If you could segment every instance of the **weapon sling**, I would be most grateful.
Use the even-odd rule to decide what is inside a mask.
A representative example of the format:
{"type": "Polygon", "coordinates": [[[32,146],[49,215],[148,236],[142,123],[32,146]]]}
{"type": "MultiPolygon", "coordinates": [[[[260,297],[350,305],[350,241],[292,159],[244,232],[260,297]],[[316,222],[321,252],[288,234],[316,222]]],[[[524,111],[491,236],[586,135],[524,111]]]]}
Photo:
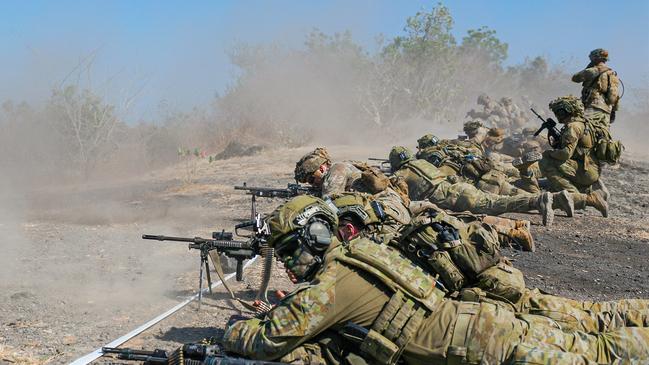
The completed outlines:
{"type": "Polygon", "coordinates": [[[210,251],[210,257],[212,260],[213,265],[216,272],[223,285],[229,293],[232,299],[238,302],[243,305],[246,309],[255,313],[257,310],[255,306],[241,299],[236,297],[232,289],[228,285],[224,278],[225,276],[221,264],[220,257],[218,253],[214,254],[210,251]]]}

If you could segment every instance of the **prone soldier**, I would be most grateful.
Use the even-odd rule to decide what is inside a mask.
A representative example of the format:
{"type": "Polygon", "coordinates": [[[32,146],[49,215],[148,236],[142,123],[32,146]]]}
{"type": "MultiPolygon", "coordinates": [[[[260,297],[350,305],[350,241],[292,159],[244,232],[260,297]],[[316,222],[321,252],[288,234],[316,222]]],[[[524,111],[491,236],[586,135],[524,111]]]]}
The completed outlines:
{"type": "Polygon", "coordinates": [[[649,329],[627,327],[608,332],[587,333],[574,330],[563,330],[558,323],[546,317],[529,314],[517,314],[498,305],[486,302],[463,302],[445,298],[447,291],[435,278],[401,254],[398,249],[363,237],[341,242],[333,233],[338,224],[336,215],[323,200],[309,196],[298,196],[275,210],[267,220],[272,232],[267,243],[275,249],[276,255],[297,278],[310,284],[300,287],[287,296],[263,317],[233,322],[223,336],[223,346],[226,351],[261,360],[301,361],[311,363],[358,363],[364,358],[369,364],[395,364],[401,359],[407,364],[496,364],[535,363],[578,364],[610,363],[616,361],[649,361],[649,329]]]}

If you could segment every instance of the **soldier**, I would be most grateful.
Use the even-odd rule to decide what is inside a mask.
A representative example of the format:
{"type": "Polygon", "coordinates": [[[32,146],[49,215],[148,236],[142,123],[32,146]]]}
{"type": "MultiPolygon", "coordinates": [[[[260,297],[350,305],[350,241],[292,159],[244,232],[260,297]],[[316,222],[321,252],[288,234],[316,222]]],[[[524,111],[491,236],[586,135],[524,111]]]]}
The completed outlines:
{"type": "Polygon", "coordinates": [[[542,174],[548,179],[550,190],[555,191],[569,190],[573,194],[575,209],[585,209],[586,205],[596,208],[604,217],[608,217],[608,205],[605,193],[601,190],[592,191],[592,185],[600,179],[601,165],[594,152],[595,143],[594,136],[588,122],[584,117],[584,109],[581,101],[573,96],[565,96],[552,101],[549,105],[560,123],[565,124],[562,129],[558,148],[545,151],[539,165],[542,174]]]}
{"type": "MultiPolygon", "coordinates": [[[[296,163],[294,174],[296,182],[307,183],[317,188],[321,189],[321,197],[327,198],[339,193],[347,191],[356,191],[376,193],[372,188],[365,183],[369,180],[363,178],[363,173],[362,168],[367,171],[365,175],[372,174],[377,178],[381,178],[375,171],[370,170],[369,166],[360,162],[346,161],[332,163],[331,159],[325,147],[320,147],[306,154],[296,163]]],[[[383,176],[385,181],[386,187],[388,179],[383,176]]]]}
{"type": "Polygon", "coordinates": [[[515,195],[527,192],[520,189],[510,183],[508,176],[489,159],[485,157],[483,148],[472,140],[441,140],[430,133],[418,139],[418,151],[415,158],[426,160],[448,175],[457,175],[463,178],[465,182],[473,184],[478,188],[483,191],[500,195],[515,195]]]}
{"type": "Polygon", "coordinates": [[[411,217],[419,215],[426,211],[433,211],[437,214],[451,215],[459,228],[463,230],[465,236],[470,238],[473,232],[480,232],[483,223],[487,224],[492,227],[498,242],[500,246],[518,246],[525,251],[535,251],[534,241],[530,231],[530,222],[526,220],[519,220],[483,215],[475,215],[467,212],[457,213],[447,213],[428,201],[412,201],[408,203],[398,194],[389,188],[382,192],[374,195],[362,193],[346,193],[341,195],[332,202],[337,209],[339,220],[339,232],[341,237],[354,237],[358,234],[374,235],[379,234],[386,237],[390,240],[398,237],[402,227],[411,223],[411,217]]]}
{"type": "Polygon", "coordinates": [[[561,323],[562,327],[592,333],[612,330],[622,327],[649,327],[649,300],[629,299],[606,302],[579,301],[547,294],[535,289],[526,289],[523,275],[502,256],[498,247],[508,244],[512,238],[522,238],[523,249],[533,251],[533,241],[529,232],[529,221],[527,229],[504,231],[502,228],[513,227],[525,222],[489,216],[478,216],[466,213],[449,214],[428,202],[411,202],[409,210],[395,194],[392,199],[359,193],[352,193],[333,202],[338,208],[340,237],[347,241],[362,235],[377,240],[377,235],[385,237],[378,240],[399,248],[405,256],[437,277],[450,292],[460,291],[459,297],[464,300],[494,302],[515,312],[539,314],[561,323]],[[379,219],[377,211],[390,212],[379,219]],[[529,239],[520,233],[529,235],[529,239]],[[409,218],[408,210],[413,216],[409,218]],[[378,203],[381,208],[374,207],[378,203]]]}
{"type": "Polygon", "coordinates": [[[503,196],[482,192],[469,183],[457,182],[457,178],[449,177],[433,165],[424,160],[415,159],[410,151],[404,147],[394,147],[390,153],[389,159],[394,175],[403,179],[408,186],[408,195],[411,200],[428,200],[442,208],[457,211],[467,211],[480,214],[497,215],[509,212],[527,212],[538,210],[542,216],[543,225],[551,225],[554,217],[553,200],[555,201],[557,208],[562,209],[569,216],[573,216],[572,197],[568,192],[564,191],[555,194],[545,193],[511,196],[503,196]]]}
{"type": "Polygon", "coordinates": [[[608,51],[599,48],[590,52],[589,56],[590,62],[584,70],[578,72],[572,76],[572,82],[582,83],[581,100],[585,108],[585,117],[591,121],[595,126],[609,131],[610,125],[615,119],[615,113],[618,108],[620,96],[619,88],[620,82],[616,72],[606,65],[609,56],[608,51]]]}
{"type": "Polygon", "coordinates": [[[407,364],[510,364],[533,363],[581,364],[610,363],[614,361],[649,362],[649,328],[624,328],[609,332],[592,334],[576,331],[563,331],[555,321],[541,316],[516,314],[492,303],[460,302],[445,298],[446,293],[435,278],[403,256],[394,248],[363,237],[341,243],[333,234],[333,227],[337,227],[337,217],[325,202],[311,196],[298,196],[275,210],[267,220],[271,233],[267,243],[275,249],[276,256],[294,276],[309,284],[300,287],[287,296],[263,317],[233,322],[223,335],[223,346],[226,351],[261,360],[300,361],[304,363],[360,363],[362,359],[371,364],[395,364],[401,359],[407,364]]]}

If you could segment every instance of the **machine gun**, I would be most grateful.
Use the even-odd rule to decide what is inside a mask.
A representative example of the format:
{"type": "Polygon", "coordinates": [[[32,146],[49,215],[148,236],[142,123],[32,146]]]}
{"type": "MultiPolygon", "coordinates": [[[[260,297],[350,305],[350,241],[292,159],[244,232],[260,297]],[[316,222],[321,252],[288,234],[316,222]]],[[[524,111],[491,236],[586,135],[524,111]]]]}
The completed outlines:
{"type": "Polygon", "coordinates": [[[248,237],[249,239],[245,241],[233,240],[234,234],[230,232],[223,231],[219,232],[212,232],[212,239],[197,237],[178,237],[159,235],[142,235],[142,239],[162,241],[189,242],[188,249],[195,249],[200,251],[199,287],[199,309],[202,297],[203,281],[203,270],[205,270],[209,292],[212,293],[211,287],[212,283],[210,274],[208,257],[210,257],[216,271],[224,285],[234,298],[233,292],[228,288],[223,276],[223,271],[220,262],[220,254],[236,259],[236,281],[243,281],[243,261],[259,255],[263,256],[269,254],[266,248],[266,239],[270,233],[269,228],[258,213],[253,220],[235,225],[235,235],[243,237],[248,237]],[[238,232],[241,230],[252,230],[254,234],[242,233],[238,232]]]}
{"type": "Polygon", "coordinates": [[[538,136],[544,129],[548,130],[547,136],[548,142],[552,148],[560,148],[560,131],[556,128],[557,122],[550,118],[544,119],[532,108],[529,109],[543,122],[541,126],[534,134],[534,136],[538,136]]]}
{"type": "Polygon", "coordinates": [[[144,365],[282,365],[286,363],[254,360],[228,356],[223,353],[218,345],[186,344],[169,354],[166,350],[156,349],[152,351],[131,349],[127,348],[120,348],[102,347],[102,354],[116,354],[118,359],[130,361],[139,361],[144,362],[144,365]]]}
{"type": "MultiPolygon", "coordinates": [[[[273,198],[279,198],[286,199],[301,195],[318,195],[319,191],[310,186],[305,186],[295,183],[289,183],[286,188],[250,187],[245,182],[240,186],[234,186],[234,190],[245,190],[247,194],[251,196],[251,204],[250,213],[253,220],[258,216],[256,202],[256,197],[273,198]]],[[[274,249],[262,244],[261,248],[264,259],[262,273],[262,280],[255,301],[262,300],[266,303],[270,303],[267,297],[267,290],[270,280],[272,272],[272,266],[274,249]]]]}
{"type": "Polygon", "coordinates": [[[257,213],[256,206],[256,197],[275,198],[279,198],[286,199],[305,194],[310,195],[317,195],[318,191],[314,188],[309,186],[305,186],[295,183],[291,183],[287,184],[287,188],[249,187],[245,182],[240,186],[234,186],[234,190],[245,190],[247,195],[251,195],[251,219],[253,219],[257,213]]]}

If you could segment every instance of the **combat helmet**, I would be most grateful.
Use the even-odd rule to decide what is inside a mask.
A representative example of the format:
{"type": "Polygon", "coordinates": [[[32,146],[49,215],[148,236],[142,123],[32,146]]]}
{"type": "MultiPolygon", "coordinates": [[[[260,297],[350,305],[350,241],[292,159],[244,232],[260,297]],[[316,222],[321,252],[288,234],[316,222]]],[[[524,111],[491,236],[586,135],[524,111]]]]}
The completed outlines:
{"type": "Polygon", "coordinates": [[[439,138],[436,136],[432,134],[426,134],[417,140],[419,150],[422,150],[426,148],[435,146],[439,144],[439,138]]]}
{"type": "Polygon", "coordinates": [[[465,122],[463,126],[463,130],[469,137],[473,136],[478,129],[484,127],[484,125],[479,120],[475,120],[473,121],[465,122]]]}
{"type": "Polygon", "coordinates": [[[556,115],[560,122],[567,117],[583,117],[584,113],[584,107],[582,101],[578,98],[572,95],[560,97],[554,100],[549,103],[549,107],[556,115]]]}
{"type": "Polygon", "coordinates": [[[393,172],[398,170],[405,163],[414,159],[414,155],[408,148],[401,146],[396,146],[391,149],[389,156],[389,160],[391,168],[393,172]]]}
{"type": "Polygon", "coordinates": [[[596,48],[598,49],[592,50],[589,54],[589,59],[592,61],[600,60],[605,62],[608,61],[609,54],[607,50],[600,48],[596,48]]]}
{"type": "Polygon", "coordinates": [[[279,247],[284,243],[293,239],[298,235],[309,234],[309,232],[304,232],[312,222],[319,221],[328,225],[330,230],[334,230],[338,223],[338,218],[336,213],[333,208],[321,199],[308,195],[300,195],[293,198],[277,208],[265,219],[270,231],[270,235],[267,242],[270,247],[279,247]]]}
{"type": "Polygon", "coordinates": [[[314,174],[323,164],[331,164],[331,159],[326,148],[322,147],[318,147],[313,151],[306,154],[297,162],[294,172],[294,176],[296,181],[302,183],[306,183],[308,178],[314,174]]]}
{"type": "Polygon", "coordinates": [[[357,220],[365,225],[377,224],[381,222],[381,218],[377,214],[375,209],[372,209],[371,204],[373,200],[370,194],[354,192],[350,193],[344,193],[340,195],[332,202],[338,210],[338,217],[342,218],[346,216],[350,216],[357,220]]]}

